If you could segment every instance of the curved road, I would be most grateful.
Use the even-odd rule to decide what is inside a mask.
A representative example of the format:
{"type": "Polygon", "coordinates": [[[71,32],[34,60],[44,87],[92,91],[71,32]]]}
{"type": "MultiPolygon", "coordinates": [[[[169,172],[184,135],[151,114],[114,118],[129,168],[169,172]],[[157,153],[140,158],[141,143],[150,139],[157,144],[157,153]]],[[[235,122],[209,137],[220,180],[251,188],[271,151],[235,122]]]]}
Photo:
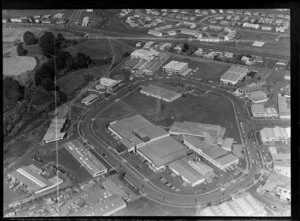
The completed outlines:
{"type": "MultiPolygon", "coordinates": [[[[159,188],[154,185],[138,171],[134,168],[124,159],[107,148],[108,144],[104,140],[104,139],[96,135],[93,128],[93,120],[95,116],[100,114],[114,103],[116,99],[127,95],[126,92],[127,88],[124,88],[115,95],[111,96],[110,99],[97,104],[92,110],[88,112],[79,126],[80,132],[83,136],[86,139],[97,148],[100,153],[105,153],[107,159],[115,166],[119,166],[126,171],[126,177],[136,186],[144,192],[146,197],[159,202],[173,206],[185,207],[193,207],[200,203],[205,203],[218,201],[244,187],[250,184],[254,181],[254,177],[257,172],[257,168],[253,165],[248,169],[248,174],[240,179],[234,184],[229,185],[224,192],[218,189],[212,192],[199,195],[184,195],[167,192],[159,188]]],[[[220,94],[236,104],[234,107],[238,112],[240,117],[243,118],[250,119],[249,118],[240,100],[233,95],[226,92],[225,90],[199,82],[193,80],[185,79],[180,81],[188,84],[192,84],[198,87],[209,89],[213,92],[220,94]],[[223,94],[226,93],[226,96],[223,94]]],[[[245,151],[248,160],[248,154],[252,155],[257,152],[245,151]]],[[[141,84],[146,82],[137,82],[134,86],[136,89],[141,84]]],[[[161,80],[153,80],[149,82],[163,81],[161,80]]],[[[173,80],[177,80],[174,77],[173,80]]]]}

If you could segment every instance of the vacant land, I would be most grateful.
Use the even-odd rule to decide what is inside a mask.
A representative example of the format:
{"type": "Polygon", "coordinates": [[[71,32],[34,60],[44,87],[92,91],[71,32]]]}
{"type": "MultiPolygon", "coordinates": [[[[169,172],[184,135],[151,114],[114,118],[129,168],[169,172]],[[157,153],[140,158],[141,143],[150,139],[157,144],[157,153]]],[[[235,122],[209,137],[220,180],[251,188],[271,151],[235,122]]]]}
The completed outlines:
{"type": "Polygon", "coordinates": [[[47,155],[38,156],[43,160],[49,162],[54,162],[54,163],[62,166],[70,172],[76,178],[79,183],[83,182],[92,178],[91,176],[81,165],[66,149],[62,148],[58,150],[52,151],[48,153],[47,152],[47,155]]]}
{"type": "Polygon", "coordinates": [[[88,82],[84,77],[84,70],[80,70],[72,72],[71,72],[60,78],[56,81],[58,86],[59,86],[60,90],[64,93],[69,97],[73,96],[76,91],[82,88],[88,84],[88,82]]]}
{"type": "Polygon", "coordinates": [[[37,63],[37,61],[34,57],[28,56],[13,56],[15,57],[3,58],[3,75],[10,76],[17,76],[21,74],[27,72],[25,71],[30,71],[34,69],[37,63]]]}
{"type": "Polygon", "coordinates": [[[73,55],[77,54],[79,52],[91,57],[91,59],[96,60],[96,61],[99,60],[105,59],[112,56],[112,54],[110,46],[108,40],[104,39],[98,39],[92,38],[94,39],[88,39],[88,40],[71,47],[66,50],[67,51],[71,53],[73,55]]]}
{"type": "Polygon", "coordinates": [[[189,65],[190,68],[194,68],[198,67],[199,69],[197,72],[193,74],[193,77],[200,78],[204,80],[208,80],[219,81],[220,78],[224,73],[226,71],[229,69],[230,65],[224,65],[212,63],[208,63],[196,62],[194,66],[194,67],[191,65],[189,65]]]}
{"type": "Polygon", "coordinates": [[[251,32],[253,33],[245,33],[241,39],[241,40],[245,40],[260,41],[275,41],[275,40],[277,36],[275,35],[267,34],[255,33],[251,32]]]}
{"type": "Polygon", "coordinates": [[[131,112],[122,105],[117,103],[115,103],[107,109],[100,114],[102,115],[98,115],[98,118],[109,118],[114,119],[119,118],[126,115],[130,114],[131,112]]]}

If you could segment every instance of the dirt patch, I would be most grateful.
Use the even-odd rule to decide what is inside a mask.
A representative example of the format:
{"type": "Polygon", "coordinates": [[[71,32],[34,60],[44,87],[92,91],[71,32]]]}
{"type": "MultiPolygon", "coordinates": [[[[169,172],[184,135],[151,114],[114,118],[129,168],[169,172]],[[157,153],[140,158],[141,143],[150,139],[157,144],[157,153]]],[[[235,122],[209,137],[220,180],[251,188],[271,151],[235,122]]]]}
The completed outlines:
{"type": "Polygon", "coordinates": [[[4,57],[3,60],[3,74],[7,76],[17,76],[27,71],[33,70],[35,67],[37,63],[36,59],[34,57],[26,56],[15,56],[13,57],[4,57]]]}

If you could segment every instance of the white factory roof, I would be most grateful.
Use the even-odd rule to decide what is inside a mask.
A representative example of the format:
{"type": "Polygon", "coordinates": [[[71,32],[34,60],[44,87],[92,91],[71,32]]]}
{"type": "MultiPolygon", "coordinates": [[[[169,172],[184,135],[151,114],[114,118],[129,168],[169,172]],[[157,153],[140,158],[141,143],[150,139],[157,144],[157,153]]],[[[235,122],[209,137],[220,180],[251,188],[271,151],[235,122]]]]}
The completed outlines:
{"type": "Polygon", "coordinates": [[[264,209],[263,205],[251,195],[247,193],[239,197],[237,197],[233,200],[220,204],[220,205],[208,207],[200,211],[200,216],[261,216],[266,215],[266,211],[264,209]]]}
{"type": "Polygon", "coordinates": [[[110,78],[103,77],[101,78],[100,79],[100,84],[104,86],[108,87],[116,83],[118,81],[110,78]]]}
{"type": "Polygon", "coordinates": [[[89,94],[89,95],[81,100],[82,103],[87,103],[97,98],[99,96],[95,94],[89,94]]]}
{"type": "Polygon", "coordinates": [[[251,45],[257,47],[262,47],[265,43],[266,42],[258,41],[253,41],[255,42],[251,45]]]}
{"type": "Polygon", "coordinates": [[[234,83],[235,83],[241,79],[247,74],[248,70],[249,69],[244,67],[238,66],[232,66],[221,76],[221,80],[226,81],[230,81],[234,83]]]}
{"type": "Polygon", "coordinates": [[[169,63],[162,67],[165,69],[172,69],[178,71],[179,71],[187,65],[189,65],[185,62],[173,61],[170,61],[169,63]]]}
{"type": "Polygon", "coordinates": [[[278,138],[289,139],[290,137],[290,127],[286,128],[276,127],[272,128],[264,128],[260,131],[260,135],[263,137],[268,138],[276,137],[278,138]]]}
{"type": "Polygon", "coordinates": [[[287,98],[279,94],[278,95],[278,106],[280,115],[283,115],[290,114],[290,109],[287,102],[287,98]]]}

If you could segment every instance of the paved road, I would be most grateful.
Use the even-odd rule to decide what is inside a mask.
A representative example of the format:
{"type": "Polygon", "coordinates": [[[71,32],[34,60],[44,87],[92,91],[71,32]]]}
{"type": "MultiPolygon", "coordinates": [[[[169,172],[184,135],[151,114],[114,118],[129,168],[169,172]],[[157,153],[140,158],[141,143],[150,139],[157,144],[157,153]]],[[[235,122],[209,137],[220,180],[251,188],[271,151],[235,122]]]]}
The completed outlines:
{"type": "MultiPolygon", "coordinates": [[[[106,147],[109,145],[100,137],[95,135],[91,121],[94,117],[100,113],[109,105],[113,104],[116,99],[120,99],[120,97],[124,96],[125,88],[116,95],[113,95],[110,99],[98,104],[89,112],[87,114],[80,125],[80,130],[84,137],[98,149],[102,153],[104,152],[111,163],[116,166],[120,164],[121,168],[126,171],[126,176],[129,180],[146,193],[147,197],[159,202],[174,206],[183,206],[192,207],[199,203],[205,203],[217,201],[229,195],[237,190],[250,184],[253,182],[255,174],[258,172],[256,167],[252,166],[249,170],[248,175],[243,177],[234,184],[232,184],[223,191],[217,190],[211,193],[198,195],[183,195],[167,192],[158,188],[151,183],[151,181],[145,181],[145,177],[141,174],[127,162],[122,161],[121,156],[117,155],[106,147]]],[[[190,80],[183,80],[184,83],[195,84],[199,87],[207,89],[208,88],[216,93],[224,93],[224,90],[217,88],[212,88],[208,85],[190,80]]],[[[236,109],[241,113],[243,109],[241,102],[237,102],[236,109]]],[[[228,94],[228,96],[233,96],[229,99],[234,99],[235,103],[237,98],[233,95],[228,94]]],[[[139,83],[134,86],[138,88],[139,83]]],[[[153,83],[159,80],[152,80],[153,83]]]]}

